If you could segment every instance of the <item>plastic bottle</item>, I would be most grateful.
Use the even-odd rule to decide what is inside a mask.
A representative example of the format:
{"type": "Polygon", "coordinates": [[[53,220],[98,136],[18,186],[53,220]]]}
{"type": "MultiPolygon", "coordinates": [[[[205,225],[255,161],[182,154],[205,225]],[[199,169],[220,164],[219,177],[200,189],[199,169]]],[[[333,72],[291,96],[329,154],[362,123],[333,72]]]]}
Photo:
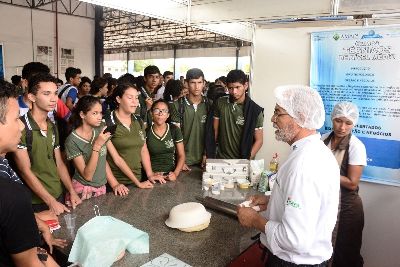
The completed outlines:
{"type": "Polygon", "coordinates": [[[270,171],[275,173],[276,172],[278,171],[278,164],[279,166],[278,158],[278,154],[276,153],[274,153],[271,162],[270,160],[269,169],[270,171]]]}
{"type": "Polygon", "coordinates": [[[259,192],[263,192],[263,193],[269,190],[268,175],[268,171],[263,171],[261,174],[260,181],[258,185],[258,190],[259,192]]]}

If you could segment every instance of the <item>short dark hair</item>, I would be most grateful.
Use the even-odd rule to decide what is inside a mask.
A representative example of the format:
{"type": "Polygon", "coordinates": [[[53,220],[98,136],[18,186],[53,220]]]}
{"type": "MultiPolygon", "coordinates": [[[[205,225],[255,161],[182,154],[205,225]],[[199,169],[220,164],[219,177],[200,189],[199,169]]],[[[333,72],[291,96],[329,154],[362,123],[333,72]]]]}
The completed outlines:
{"type": "Polygon", "coordinates": [[[112,85],[117,86],[118,84],[118,82],[116,78],[110,78],[108,81],[109,90],[112,85]]]}
{"type": "Polygon", "coordinates": [[[226,84],[227,77],[223,76],[222,76],[218,78],[214,81],[217,82],[219,80],[220,81],[225,84],[226,84]]]}
{"type": "Polygon", "coordinates": [[[166,76],[173,75],[173,72],[169,71],[165,71],[163,74],[163,77],[166,78],[166,76]]]}
{"type": "Polygon", "coordinates": [[[89,93],[93,95],[97,94],[100,90],[103,87],[107,84],[107,80],[106,79],[102,77],[97,77],[99,78],[94,79],[91,84],[90,92],[89,93]]]}
{"type": "Polygon", "coordinates": [[[111,73],[104,73],[102,77],[106,79],[107,80],[108,80],[112,78],[113,78],[111,73]]]}
{"type": "Polygon", "coordinates": [[[48,66],[40,62],[29,62],[23,66],[22,73],[22,78],[28,80],[33,76],[39,73],[50,73],[50,70],[48,66]]]}
{"type": "Polygon", "coordinates": [[[158,67],[154,65],[151,65],[147,66],[144,70],[144,76],[146,77],[147,75],[156,74],[160,74],[160,71],[158,67]]]}
{"type": "Polygon", "coordinates": [[[80,69],[79,68],[69,67],[66,70],[65,75],[67,83],[68,83],[70,78],[75,78],[77,75],[82,73],[80,69]]]}
{"type": "Polygon", "coordinates": [[[193,69],[189,69],[186,74],[186,78],[188,81],[192,79],[197,79],[201,77],[204,79],[204,74],[202,70],[197,68],[191,68],[193,69]]]}
{"type": "Polygon", "coordinates": [[[37,94],[39,88],[39,84],[42,82],[51,82],[55,84],[56,84],[56,78],[51,75],[48,73],[39,73],[35,75],[31,77],[31,78],[28,82],[28,93],[35,95],[37,94]]]}
{"type": "Polygon", "coordinates": [[[7,107],[8,109],[7,103],[9,98],[16,98],[18,94],[17,95],[17,90],[15,85],[6,81],[2,79],[0,79],[0,123],[4,124],[6,121],[7,107]]]}
{"type": "Polygon", "coordinates": [[[226,83],[233,83],[238,82],[242,84],[245,84],[247,81],[247,77],[245,73],[241,70],[231,70],[228,74],[226,79],[226,83]]]}
{"type": "Polygon", "coordinates": [[[86,115],[90,110],[96,103],[101,104],[100,99],[97,97],[91,95],[87,95],[80,98],[72,112],[70,119],[69,119],[72,124],[74,128],[76,128],[82,125],[82,119],[80,116],[80,112],[82,112],[86,115]]]}
{"type": "Polygon", "coordinates": [[[136,77],[134,84],[139,88],[140,88],[144,87],[145,81],[144,83],[144,78],[143,76],[140,76],[136,77]]]}
{"type": "Polygon", "coordinates": [[[173,101],[174,99],[174,97],[179,97],[183,89],[183,85],[181,81],[180,80],[176,80],[172,79],[168,81],[165,87],[164,93],[163,94],[163,98],[168,101],[173,101]]]}
{"type": "Polygon", "coordinates": [[[62,85],[65,83],[60,79],[58,78],[56,79],[57,83],[60,83],[62,85]]]}
{"type": "Polygon", "coordinates": [[[135,79],[134,75],[130,74],[131,73],[127,73],[122,75],[118,78],[118,84],[135,84],[135,79]]]}
{"type": "Polygon", "coordinates": [[[220,97],[226,95],[224,86],[218,85],[214,84],[216,83],[210,83],[209,88],[207,92],[207,98],[213,101],[214,101],[220,97]]]}
{"type": "Polygon", "coordinates": [[[21,76],[17,75],[13,75],[11,78],[12,84],[16,85],[17,87],[21,81],[21,76]]]}
{"type": "Polygon", "coordinates": [[[86,76],[85,76],[81,78],[81,83],[80,81],[79,88],[80,88],[86,83],[87,83],[91,84],[92,82],[90,78],[86,76]]]}
{"type": "Polygon", "coordinates": [[[113,89],[118,85],[118,82],[116,78],[111,78],[109,79],[108,80],[108,92],[109,96],[111,94],[113,89]]]}

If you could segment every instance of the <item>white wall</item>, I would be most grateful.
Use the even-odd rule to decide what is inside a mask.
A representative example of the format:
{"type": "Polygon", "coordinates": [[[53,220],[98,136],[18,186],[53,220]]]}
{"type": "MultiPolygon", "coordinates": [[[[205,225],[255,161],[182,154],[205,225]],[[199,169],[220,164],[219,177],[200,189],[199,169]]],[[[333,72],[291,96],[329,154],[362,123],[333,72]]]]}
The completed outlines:
{"type": "MultiPolygon", "coordinates": [[[[38,10],[32,10],[32,25],[31,22],[31,10],[27,8],[13,6],[0,3],[0,43],[4,43],[4,59],[6,80],[10,81],[11,76],[15,74],[21,75],[22,66],[27,63],[32,61],[36,61],[36,45],[53,46],[53,63],[55,66],[55,55],[56,43],[55,38],[56,34],[55,29],[55,13],[38,10]],[[31,26],[33,26],[33,46],[32,43],[32,33],[31,26]]],[[[58,18],[59,46],[61,48],[74,49],[75,62],[75,66],[81,68],[83,74],[92,77],[94,73],[94,20],[91,19],[59,14],[58,18]]],[[[65,81],[64,73],[60,73],[59,77],[65,81]]]]}
{"type": "MultiPolygon", "coordinates": [[[[254,71],[254,78],[252,86],[252,96],[255,101],[265,108],[264,135],[264,144],[257,158],[265,158],[266,162],[270,160],[273,152],[278,152],[281,156],[281,162],[287,158],[289,145],[275,141],[273,128],[270,119],[275,105],[273,90],[277,85],[292,84],[309,84],[310,48],[310,32],[322,29],[323,28],[306,28],[257,29],[255,38],[254,71]]],[[[398,249],[400,242],[400,208],[400,188],[370,183],[360,182],[360,194],[364,203],[365,223],[362,252],[365,262],[365,267],[388,267],[399,266],[400,256],[398,249]]]]}

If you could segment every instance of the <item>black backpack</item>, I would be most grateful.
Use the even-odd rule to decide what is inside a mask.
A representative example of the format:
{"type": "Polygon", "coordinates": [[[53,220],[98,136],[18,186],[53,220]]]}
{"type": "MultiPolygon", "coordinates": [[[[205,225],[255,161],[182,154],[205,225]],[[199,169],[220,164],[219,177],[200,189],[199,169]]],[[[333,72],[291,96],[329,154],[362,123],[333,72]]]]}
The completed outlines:
{"type": "MultiPolygon", "coordinates": [[[[32,146],[33,142],[33,131],[31,126],[28,122],[28,118],[26,113],[25,115],[21,116],[20,119],[23,123],[25,127],[26,144],[27,150],[31,165],[33,164],[32,146]]],[[[11,154],[12,153],[7,153],[6,156],[7,161],[8,160],[9,164],[13,170],[17,173],[20,178],[22,178],[21,173],[19,173],[17,166],[14,159],[11,154]]],[[[58,135],[57,126],[52,122],[51,121],[53,131],[52,133],[55,139],[56,141],[58,137],[58,135]]],[[[56,160],[54,154],[54,148],[53,150],[53,158],[55,162],[56,160]]]]}
{"type": "MultiPolygon", "coordinates": [[[[184,130],[184,114],[185,110],[184,105],[185,97],[180,97],[178,100],[178,111],[180,122],[180,128],[183,136],[184,130]]],[[[206,105],[206,109],[207,115],[210,113],[212,104],[206,97],[203,97],[203,101],[206,105]]]]}
{"type": "MultiPolygon", "coordinates": [[[[20,119],[23,123],[25,127],[26,139],[26,143],[27,151],[30,159],[31,165],[33,161],[32,149],[33,137],[33,133],[32,128],[28,122],[28,118],[26,113],[25,115],[21,116],[20,119]]],[[[53,132],[52,133],[55,139],[56,141],[58,137],[58,135],[57,126],[52,122],[50,121],[52,125],[53,132]]],[[[53,157],[55,161],[55,157],[53,155],[53,157]]]]}
{"type": "Polygon", "coordinates": [[[66,86],[59,92],[58,97],[61,99],[62,96],[65,91],[71,87],[73,86],[70,84],[69,84],[66,86]]]}

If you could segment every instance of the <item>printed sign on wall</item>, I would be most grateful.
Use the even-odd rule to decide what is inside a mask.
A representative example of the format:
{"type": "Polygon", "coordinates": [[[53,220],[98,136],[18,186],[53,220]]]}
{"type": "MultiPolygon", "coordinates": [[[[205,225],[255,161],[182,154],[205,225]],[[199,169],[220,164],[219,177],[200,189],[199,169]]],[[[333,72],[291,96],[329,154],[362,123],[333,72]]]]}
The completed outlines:
{"type": "Polygon", "coordinates": [[[319,91],[324,102],[326,113],[325,125],[319,130],[324,133],[332,130],[332,125],[330,114],[335,104],[344,101],[351,101],[358,106],[360,113],[358,124],[354,127],[353,132],[364,144],[367,150],[368,165],[364,170],[362,180],[400,186],[400,52],[400,27],[383,27],[381,28],[365,28],[354,30],[350,30],[315,32],[311,34],[311,58],[310,85],[319,91]]]}

